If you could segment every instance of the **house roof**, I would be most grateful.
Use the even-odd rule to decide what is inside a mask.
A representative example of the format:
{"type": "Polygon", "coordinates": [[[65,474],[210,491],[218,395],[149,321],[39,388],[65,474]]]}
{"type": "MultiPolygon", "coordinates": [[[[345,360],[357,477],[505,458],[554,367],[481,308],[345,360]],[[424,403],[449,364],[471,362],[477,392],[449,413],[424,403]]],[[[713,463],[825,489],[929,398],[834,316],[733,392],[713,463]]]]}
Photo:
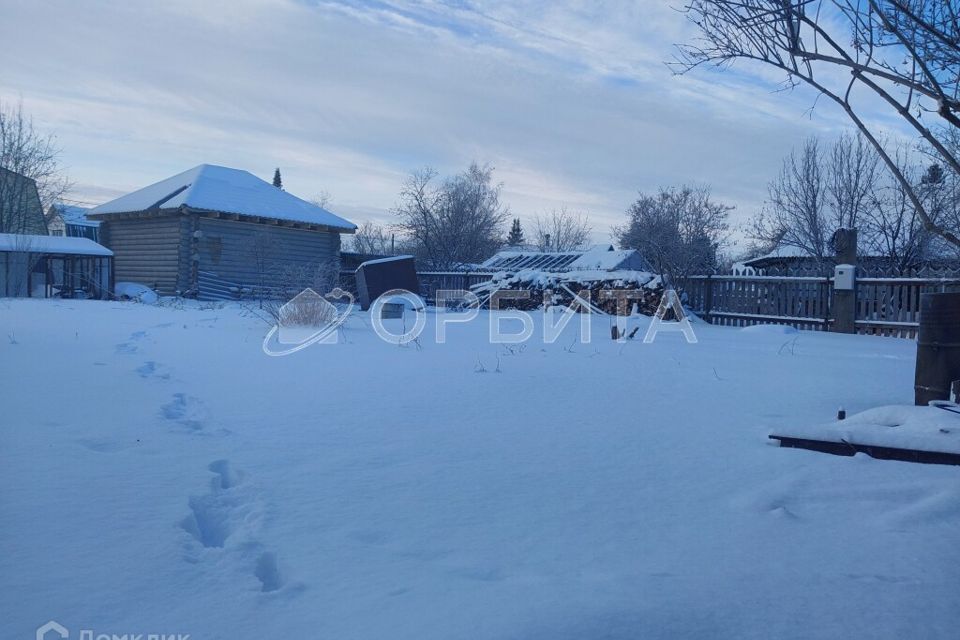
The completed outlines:
{"type": "Polygon", "coordinates": [[[87,215],[100,218],[113,214],[176,209],[183,207],[196,211],[235,214],[331,227],[346,232],[353,232],[357,226],[319,206],[301,199],[243,170],[208,164],[203,164],[191,169],[96,207],[87,215]]]}
{"type": "Polygon", "coordinates": [[[87,238],[58,236],[10,234],[0,234],[0,252],[24,252],[42,254],[97,256],[113,256],[113,252],[105,247],[87,238]]]}
{"type": "Polygon", "coordinates": [[[813,257],[811,253],[804,249],[795,246],[779,245],[770,252],[764,255],[742,262],[746,266],[753,266],[771,261],[795,260],[813,257]]]}
{"type": "Polygon", "coordinates": [[[54,205],[55,211],[63,220],[65,224],[89,227],[99,227],[100,222],[96,220],[91,220],[87,218],[87,214],[92,210],[89,208],[59,203],[54,205]]]}
{"type": "Polygon", "coordinates": [[[0,180],[2,184],[0,195],[4,200],[0,203],[0,230],[8,231],[22,234],[27,233],[44,234],[48,231],[35,180],[8,169],[0,167],[0,180]]]}

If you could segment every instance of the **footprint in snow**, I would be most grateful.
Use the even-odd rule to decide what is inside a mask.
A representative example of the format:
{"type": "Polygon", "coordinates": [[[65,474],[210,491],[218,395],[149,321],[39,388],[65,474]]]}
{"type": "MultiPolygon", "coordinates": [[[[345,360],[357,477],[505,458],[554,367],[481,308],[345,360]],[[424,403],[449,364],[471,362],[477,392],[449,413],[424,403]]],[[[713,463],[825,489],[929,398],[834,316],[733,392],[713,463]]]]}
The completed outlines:
{"type": "Polygon", "coordinates": [[[208,412],[202,401],[195,397],[182,393],[174,393],[172,401],[161,407],[161,415],[166,419],[182,425],[194,431],[198,431],[203,429],[209,417],[208,412]]]}
{"type": "Polygon", "coordinates": [[[254,574],[261,584],[261,592],[271,592],[279,590],[283,587],[283,580],[279,568],[276,554],[272,552],[263,552],[258,558],[255,565],[254,574]]]}
{"type": "Polygon", "coordinates": [[[152,361],[147,361],[135,370],[143,378],[156,378],[164,380],[169,380],[171,376],[164,366],[152,361]]]}
{"type": "MultiPolygon", "coordinates": [[[[188,533],[203,549],[223,553],[234,554],[249,567],[253,577],[259,582],[261,592],[270,593],[281,590],[286,585],[276,553],[265,549],[264,545],[257,539],[263,517],[263,508],[257,492],[245,483],[245,474],[233,467],[229,460],[221,459],[208,464],[208,470],[214,474],[207,494],[191,497],[188,502],[189,513],[180,523],[180,528],[188,533]]],[[[192,562],[200,562],[202,557],[187,558],[192,562]]]]}
{"type": "Polygon", "coordinates": [[[207,494],[191,497],[188,502],[190,513],[181,523],[181,527],[190,534],[205,548],[222,548],[226,542],[236,531],[258,520],[255,496],[248,491],[241,490],[242,473],[233,469],[228,460],[217,460],[209,465],[208,469],[216,475],[211,480],[210,490],[207,494]]]}

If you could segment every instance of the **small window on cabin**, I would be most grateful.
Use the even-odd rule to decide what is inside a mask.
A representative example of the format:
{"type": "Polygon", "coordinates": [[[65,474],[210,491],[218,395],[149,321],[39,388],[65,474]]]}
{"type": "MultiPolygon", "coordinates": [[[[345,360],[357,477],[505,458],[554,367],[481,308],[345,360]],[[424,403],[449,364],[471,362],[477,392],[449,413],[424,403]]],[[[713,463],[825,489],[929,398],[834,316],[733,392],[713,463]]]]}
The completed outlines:
{"type": "Polygon", "coordinates": [[[222,238],[218,236],[207,236],[206,239],[207,247],[211,260],[213,264],[219,264],[222,252],[222,238]]]}

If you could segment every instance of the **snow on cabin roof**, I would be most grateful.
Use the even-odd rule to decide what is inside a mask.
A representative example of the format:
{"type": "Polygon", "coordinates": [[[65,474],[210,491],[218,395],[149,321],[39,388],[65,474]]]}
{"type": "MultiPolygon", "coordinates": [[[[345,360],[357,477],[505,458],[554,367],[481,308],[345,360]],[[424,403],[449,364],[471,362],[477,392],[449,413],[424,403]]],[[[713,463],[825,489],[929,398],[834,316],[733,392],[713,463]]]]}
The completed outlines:
{"type": "Polygon", "coordinates": [[[22,252],[42,254],[82,255],[86,256],[112,256],[113,252],[105,247],[87,238],[38,235],[0,234],[0,252],[22,252]]]}
{"type": "Polygon", "coordinates": [[[87,214],[92,216],[166,209],[176,209],[182,206],[195,210],[252,216],[331,227],[348,232],[355,231],[356,225],[318,206],[303,200],[243,170],[214,165],[203,164],[191,169],[96,207],[87,214]]]}

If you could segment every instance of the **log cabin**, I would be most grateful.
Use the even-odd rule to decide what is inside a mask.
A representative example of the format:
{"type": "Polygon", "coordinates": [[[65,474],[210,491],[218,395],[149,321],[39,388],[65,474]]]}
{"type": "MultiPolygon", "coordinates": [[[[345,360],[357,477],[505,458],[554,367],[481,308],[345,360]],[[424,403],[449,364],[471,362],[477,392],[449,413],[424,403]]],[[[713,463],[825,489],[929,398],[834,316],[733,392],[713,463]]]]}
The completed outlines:
{"type": "Polygon", "coordinates": [[[100,222],[100,242],[114,251],[115,281],[140,283],[151,287],[161,295],[180,295],[208,299],[225,299],[264,284],[264,279],[276,277],[279,265],[306,267],[339,261],[340,234],[355,232],[355,225],[323,208],[299,198],[245,171],[221,166],[203,164],[94,208],[86,216],[100,222]]]}

